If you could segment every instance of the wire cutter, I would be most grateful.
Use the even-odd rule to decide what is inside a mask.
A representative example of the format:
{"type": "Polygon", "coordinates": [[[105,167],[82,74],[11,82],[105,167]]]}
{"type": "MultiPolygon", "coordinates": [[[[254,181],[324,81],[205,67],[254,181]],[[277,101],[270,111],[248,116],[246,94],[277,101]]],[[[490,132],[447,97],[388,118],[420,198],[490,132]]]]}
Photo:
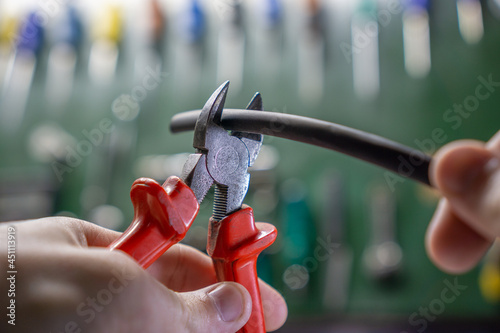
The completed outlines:
{"type": "MultiPolygon", "coordinates": [[[[265,223],[255,223],[252,209],[242,203],[248,189],[250,177],[248,169],[255,161],[262,145],[262,135],[235,131],[229,133],[219,125],[229,84],[228,80],[218,88],[207,101],[200,114],[195,126],[193,145],[196,151],[187,158],[180,178],[171,175],[162,186],[154,180],[146,178],[137,179],[133,184],[131,190],[131,198],[134,208],[134,220],[122,236],[108,247],[112,250],[122,250],[134,258],[145,269],[174,244],[183,239],[198,213],[200,204],[211,187],[215,184],[214,210],[209,222],[207,250],[213,261],[218,281],[234,281],[243,285],[250,293],[253,303],[252,313],[248,323],[238,332],[253,333],[265,332],[265,325],[256,269],[257,256],[276,240],[277,230],[273,225],[265,223]]],[[[246,109],[255,110],[262,110],[262,99],[258,92],[250,102],[246,109]]]]}

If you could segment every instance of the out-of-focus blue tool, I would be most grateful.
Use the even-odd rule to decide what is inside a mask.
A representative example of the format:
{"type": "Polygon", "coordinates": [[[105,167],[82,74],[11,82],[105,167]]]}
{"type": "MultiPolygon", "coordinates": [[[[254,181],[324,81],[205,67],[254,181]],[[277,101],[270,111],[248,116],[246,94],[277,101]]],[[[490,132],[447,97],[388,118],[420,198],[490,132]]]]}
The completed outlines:
{"type": "Polygon", "coordinates": [[[273,29],[280,25],[282,20],[283,13],[283,9],[280,0],[265,0],[261,2],[262,18],[263,18],[264,24],[268,29],[273,29]]]}
{"type": "Polygon", "coordinates": [[[427,76],[430,70],[431,66],[430,33],[429,26],[429,10],[430,4],[429,0],[407,0],[405,4],[405,9],[403,15],[403,33],[405,69],[409,75],[415,78],[421,78],[427,76]]]}
{"type": "Polygon", "coordinates": [[[33,77],[36,66],[37,57],[42,47],[44,38],[44,29],[41,23],[41,19],[36,12],[31,12],[22,23],[16,42],[16,51],[11,58],[11,61],[8,66],[0,103],[0,125],[2,129],[11,133],[16,131],[22,123],[33,77]]]}
{"type": "Polygon", "coordinates": [[[178,83],[178,87],[181,92],[189,92],[190,95],[199,88],[202,80],[203,66],[203,60],[204,38],[206,31],[206,16],[203,8],[199,0],[192,0],[185,3],[185,6],[178,15],[179,19],[177,26],[179,39],[175,49],[175,64],[175,78],[178,83]]]}
{"type": "Polygon", "coordinates": [[[75,68],[77,60],[78,49],[82,39],[83,30],[79,15],[74,7],[68,7],[57,16],[54,23],[48,33],[52,45],[48,60],[47,71],[46,96],[53,110],[65,104],[69,98],[71,94],[73,86],[75,68]]]}
{"type": "Polygon", "coordinates": [[[180,34],[185,41],[192,43],[196,43],[200,41],[203,37],[205,30],[205,15],[201,6],[198,0],[192,0],[188,5],[186,9],[182,14],[180,28],[180,34]]]}

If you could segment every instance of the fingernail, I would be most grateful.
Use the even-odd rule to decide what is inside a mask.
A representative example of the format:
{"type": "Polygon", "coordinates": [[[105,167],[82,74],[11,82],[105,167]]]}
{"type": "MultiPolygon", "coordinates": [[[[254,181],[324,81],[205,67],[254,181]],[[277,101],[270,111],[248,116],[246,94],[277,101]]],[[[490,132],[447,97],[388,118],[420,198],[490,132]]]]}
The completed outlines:
{"type": "Polygon", "coordinates": [[[449,168],[443,175],[443,185],[450,191],[456,193],[463,193],[472,189],[479,184],[478,182],[488,176],[493,170],[498,168],[499,164],[499,160],[496,158],[489,158],[482,156],[471,157],[466,154],[459,154],[458,156],[454,156],[454,166],[449,168]]]}
{"type": "Polygon", "coordinates": [[[208,293],[208,295],[212,300],[221,318],[225,322],[230,322],[235,320],[239,318],[243,311],[243,296],[239,290],[235,287],[229,284],[222,284],[215,289],[208,293]]]}

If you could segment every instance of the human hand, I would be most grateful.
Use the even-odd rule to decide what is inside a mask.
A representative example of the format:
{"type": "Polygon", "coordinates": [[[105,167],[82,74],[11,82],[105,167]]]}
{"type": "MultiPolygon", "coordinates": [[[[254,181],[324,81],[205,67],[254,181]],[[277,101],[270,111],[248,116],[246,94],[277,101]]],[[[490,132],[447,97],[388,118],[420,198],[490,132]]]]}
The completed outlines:
{"type": "MultiPolygon", "coordinates": [[[[251,297],[243,286],[232,282],[217,283],[211,260],[208,256],[188,246],[177,244],[171,248],[145,271],[131,257],[120,251],[111,251],[105,248],[121,234],[87,222],[75,219],[54,217],[31,221],[0,224],[0,257],[7,262],[7,228],[12,225],[16,231],[16,326],[9,325],[5,319],[0,322],[0,331],[41,332],[95,332],[128,332],[235,332],[245,324],[251,314],[251,297]]],[[[277,330],[288,317],[286,303],[278,292],[264,282],[260,281],[267,330],[277,330]]],[[[2,291],[7,290],[6,279],[2,279],[0,286],[2,291]]]]}
{"type": "Polygon", "coordinates": [[[451,273],[462,273],[474,267],[487,251],[496,237],[500,236],[500,131],[485,144],[477,141],[467,140],[453,142],[440,149],[436,154],[430,168],[430,175],[431,181],[440,191],[443,196],[428,228],[426,238],[427,251],[431,259],[439,268],[451,273]]]}

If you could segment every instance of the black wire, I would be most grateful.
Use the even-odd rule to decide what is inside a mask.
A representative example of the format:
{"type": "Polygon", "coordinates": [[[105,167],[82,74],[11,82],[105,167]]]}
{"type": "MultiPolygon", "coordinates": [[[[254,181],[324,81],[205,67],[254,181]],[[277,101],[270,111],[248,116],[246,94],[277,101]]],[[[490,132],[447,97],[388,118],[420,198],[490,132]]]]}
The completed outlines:
{"type": "MultiPolygon", "coordinates": [[[[428,173],[431,157],[419,151],[379,136],[337,124],[301,116],[263,111],[255,111],[235,109],[224,109],[221,120],[221,126],[228,130],[256,133],[284,138],[318,146],[343,153],[379,166],[396,173],[404,177],[413,179],[427,185],[431,186],[428,173]]],[[[170,128],[173,133],[193,130],[200,111],[196,110],[175,114],[171,121],[170,128]]]]}

